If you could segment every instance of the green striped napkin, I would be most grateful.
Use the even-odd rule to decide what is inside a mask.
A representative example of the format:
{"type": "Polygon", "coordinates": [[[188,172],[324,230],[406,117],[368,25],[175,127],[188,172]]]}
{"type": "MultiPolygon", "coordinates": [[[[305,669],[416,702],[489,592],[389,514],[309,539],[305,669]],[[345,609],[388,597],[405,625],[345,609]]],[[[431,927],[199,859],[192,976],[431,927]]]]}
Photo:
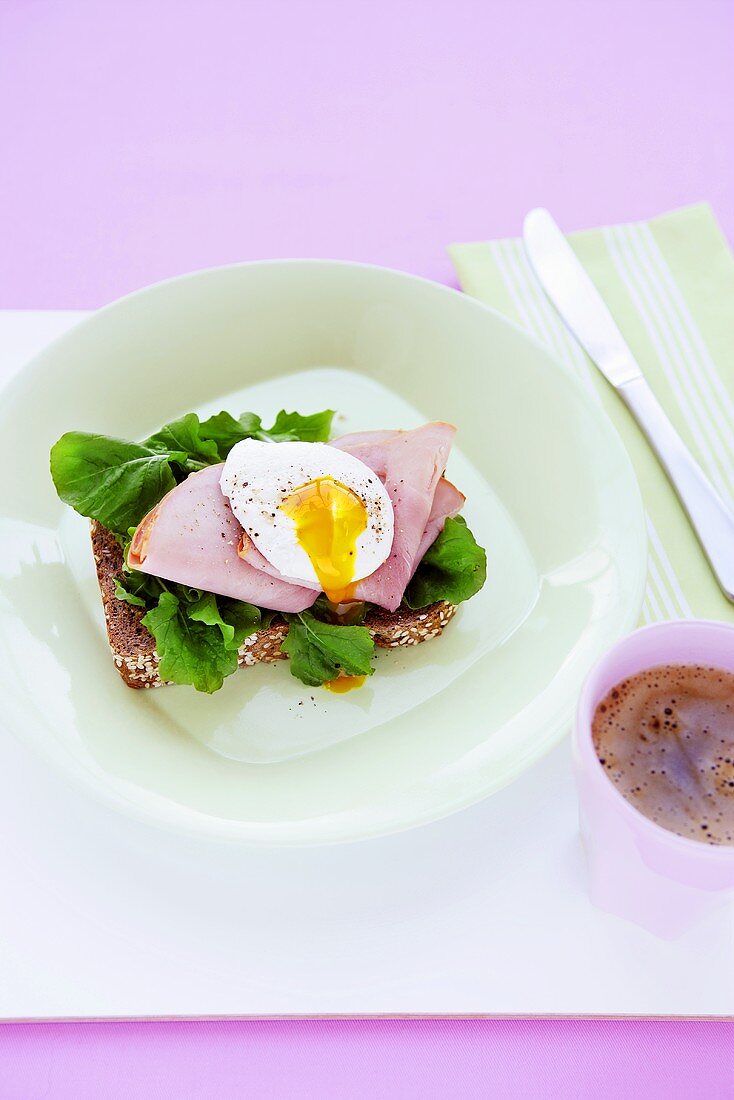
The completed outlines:
{"type": "MultiPolygon", "coordinates": [[[[708,204],[698,204],[643,222],[572,234],[568,239],[605,300],[652,387],[678,430],[726,500],[734,498],[734,259],[708,204]]],[[[649,573],[641,620],[643,624],[676,617],[706,617],[734,622],[734,606],[726,600],[715,581],[680,504],[641,432],[624,406],[569,333],[544,294],[529,263],[521,240],[453,245],[449,250],[463,289],[522,325],[547,345],[568,370],[575,374],[612,419],[633,461],[646,505],[649,546],[649,573]]]]}

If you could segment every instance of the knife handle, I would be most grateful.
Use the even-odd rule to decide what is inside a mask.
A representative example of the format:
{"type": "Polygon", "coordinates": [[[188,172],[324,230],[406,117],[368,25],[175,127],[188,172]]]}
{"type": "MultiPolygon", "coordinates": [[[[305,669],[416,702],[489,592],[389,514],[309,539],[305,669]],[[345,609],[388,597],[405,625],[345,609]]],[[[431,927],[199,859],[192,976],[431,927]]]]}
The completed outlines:
{"type": "Polygon", "coordinates": [[[722,499],[675,429],[644,378],[636,378],[620,385],[618,391],[650,442],[674,487],[721,587],[728,599],[734,602],[734,512],[722,499]]]}

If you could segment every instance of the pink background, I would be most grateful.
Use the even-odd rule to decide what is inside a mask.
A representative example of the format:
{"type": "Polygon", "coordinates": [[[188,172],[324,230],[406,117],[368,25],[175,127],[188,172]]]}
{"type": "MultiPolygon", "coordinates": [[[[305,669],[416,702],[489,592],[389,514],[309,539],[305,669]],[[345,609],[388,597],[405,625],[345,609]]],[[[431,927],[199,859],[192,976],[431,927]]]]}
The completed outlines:
{"type": "Polygon", "coordinates": [[[127,0],[123,3],[70,0],[3,0],[0,4],[0,189],[3,230],[0,254],[0,307],[95,307],[144,284],[202,266],[261,257],[320,256],[379,262],[445,281],[454,279],[444,247],[450,242],[519,234],[524,213],[534,205],[549,205],[565,229],[645,217],[700,198],[710,198],[730,238],[734,238],[734,170],[732,134],[734,6],[730,0],[231,0],[127,0]]]}
{"type": "MultiPolygon", "coordinates": [[[[730,239],[734,239],[734,160],[732,138],[734,7],[730,0],[364,0],[230,0],[129,0],[125,3],[35,0],[4,0],[0,5],[0,193],[3,233],[0,255],[0,308],[91,308],[151,281],[202,266],[268,256],[328,256],[373,261],[453,282],[447,242],[517,234],[528,207],[548,204],[566,229],[647,216],[708,197],[730,239]]],[[[293,1095],[316,1096],[546,1095],[731,1096],[732,1029],[728,1023],[397,1022],[10,1025],[0,1029],[0,1096],[293,1095]]]]}

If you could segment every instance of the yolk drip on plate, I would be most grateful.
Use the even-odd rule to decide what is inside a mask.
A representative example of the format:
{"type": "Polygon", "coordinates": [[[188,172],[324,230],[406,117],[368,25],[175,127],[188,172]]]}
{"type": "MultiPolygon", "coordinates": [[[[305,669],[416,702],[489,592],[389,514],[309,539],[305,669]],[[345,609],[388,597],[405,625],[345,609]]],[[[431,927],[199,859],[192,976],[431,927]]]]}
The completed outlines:
{"type": "Polygon", "coordinates": [[[364,684],[367,676],[361,675],[354,676],[346,675],[341,675],[334,679],[325,682],[323,686],[328,690],[334,693],[345,693],[360,687],[364,684]]]}
{"type": "Polygon", "coordinates": [[[337,604],[352,599],[358,578],[355,577],[356,544],[367,525],[367,508],[356,493],[330,477],[321,477],[296,489],[281,505],[282,511],[293,520],[298,543],[308,556],[324,592],[330,601],[337,604]]]}

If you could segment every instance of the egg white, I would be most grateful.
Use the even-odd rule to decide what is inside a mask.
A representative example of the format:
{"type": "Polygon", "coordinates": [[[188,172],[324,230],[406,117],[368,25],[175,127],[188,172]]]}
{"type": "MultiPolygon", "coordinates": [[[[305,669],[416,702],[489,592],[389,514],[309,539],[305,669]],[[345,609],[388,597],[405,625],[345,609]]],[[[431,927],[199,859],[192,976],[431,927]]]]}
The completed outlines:
{"type": "Polygon", "coordinates": [[[281,503],[299,488],[319,478],[330,477],[354,492],[366,507],[367,526],[356,541],[354,580],[360,580],[372,574],[390,555],[394,532],[394,514],[391,500],[381,480],[368,466],[355,457],[323,443],[293,442],[278,443],[248,439],[236,444],[228,456],[220,481],[221,490],[228,499],[233,513],[262,555],[286,578],[320,591],[321,586],[307,553],[298,543],[294,520],[281,509],[281,503]]]}

